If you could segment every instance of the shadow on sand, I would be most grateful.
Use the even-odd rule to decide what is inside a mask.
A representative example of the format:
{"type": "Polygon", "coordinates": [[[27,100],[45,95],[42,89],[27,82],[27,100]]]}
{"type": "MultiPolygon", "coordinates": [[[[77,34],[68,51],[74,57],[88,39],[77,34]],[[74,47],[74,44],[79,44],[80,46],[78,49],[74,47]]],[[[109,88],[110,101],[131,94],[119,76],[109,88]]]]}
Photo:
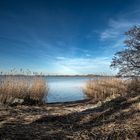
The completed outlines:
{"type": "MultiPolygon", "coordinates": [[[[101,139],[116,140],[116,139],[120,140],[131,139],[131,140],[140,138],[140,110],[139,106],[140,98],[139,93],[132,96],[118,97],[110,101],[104,103],[100,106],[94,108],[88,109],[81,111],[76,111],[71,113],[63,114],[64,110],[70,107],[83,106],[87,105],[92,104],[92,100],[87,100],[68,103],[68,102],[63,103],[59,103],[47,104],[46,107],[40,107],[33,109],[31,106],[30,110],[35,116],[37,111],[41,116],[27,124],[19,121],[15,122],[5,123],[3,125],[0,129],[0,139],[16,140],[21,139],[19,140],[32,139],[51,140],[55,139],[59,140],[68,139],[85,140],[90,139],[88,140],[101,139]],[[48,111],[50,106],[53,112],[57,112],[55,107],[58,107],[62,114],[60,113],[53,114],[48,111]],[[43,114],[44,112],[48,112],[44,115],[43,114]]],[[[20,109],[21,112],[26,112],[26,109],[20,109]]]]}

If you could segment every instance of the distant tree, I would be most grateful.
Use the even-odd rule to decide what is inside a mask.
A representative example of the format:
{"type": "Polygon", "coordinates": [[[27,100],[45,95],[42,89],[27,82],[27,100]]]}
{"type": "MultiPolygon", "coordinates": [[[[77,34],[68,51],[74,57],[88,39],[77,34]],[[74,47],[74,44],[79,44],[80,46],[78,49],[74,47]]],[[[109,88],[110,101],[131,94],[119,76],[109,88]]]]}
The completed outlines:
{"type": "Polygon", "coordinates": [[[120,51],[115,54],[113,59],[112,60],[111,67],[116,68],[120,69],[119,70],[119,73],[117,74],[122,75],[130,75],[139,76],[140,74],[140,26],[135,26],[131,28],[130,27],[130,31],[129,29],[125,34],[127,37],[127,38],[124,42],[126,46],[126,48],[124,50],[120,51]]]}

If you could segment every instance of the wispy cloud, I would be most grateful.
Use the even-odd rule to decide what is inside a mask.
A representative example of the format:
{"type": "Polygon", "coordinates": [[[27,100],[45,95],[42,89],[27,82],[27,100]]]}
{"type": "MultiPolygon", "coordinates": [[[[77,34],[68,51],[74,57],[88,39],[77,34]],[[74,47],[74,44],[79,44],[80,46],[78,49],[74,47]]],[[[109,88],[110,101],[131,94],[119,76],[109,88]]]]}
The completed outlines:
{"type": "Polygon", "coordinates": [[[57,56],[56,59],[59,60],[65,60],[65,57],[59,56],[57,56]]]}
{"type": "Polygon", "coordinates": [[[66,73],[71,71],[71,73],[76,74],[81,74],[92,73],[101,74],[104,70],[104,72],[112,74],[110,73],[112,73],[109,66],[111,61],[111,58],[107,57],[103,57],[91,58],[78,58],[62,57],[57,57],[57,60],[54,60],[54,65],[57,65],[57,68],[61,69],[62,72],[66,74],[66,73]]]}
{"type": "Polygon", "coordinates": [[[126,31],[131,27],[138,24],[139,23],[135,21],[131,21],[131,22],[127,20],[120,20],[122,19],[116,20],[110,19],[108,25],[108,26],[105,30],[100,33],[100,40],[103,41],[109,40],[111,39],[115,39],[119,38],[123,36],[125,31],[126,31]]]}

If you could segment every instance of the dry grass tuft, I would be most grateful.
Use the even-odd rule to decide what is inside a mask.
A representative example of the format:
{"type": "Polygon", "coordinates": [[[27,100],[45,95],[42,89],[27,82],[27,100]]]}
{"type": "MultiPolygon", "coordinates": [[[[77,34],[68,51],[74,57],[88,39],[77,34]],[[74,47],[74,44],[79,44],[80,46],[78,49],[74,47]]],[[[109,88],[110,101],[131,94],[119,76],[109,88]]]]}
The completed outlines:
{"type": "Polygon", "coordinates": [[[92,80],[88,81],[83,89],[84,93],[89,97],[91,98],[91,97],[96,101],[98,101],[106,99],[107,97],[116,96],[121,96],[125,94],[126,94],[127,90],[127,86],[128,82],[129,81],[118,78],[106,77],[104,78],[99,78],[92,80]]]}
{"type": "Polygon", "coordinates": [[[127,92],[131,94],[139,94],[140,92],[140,79],[138,78],[134,78],[130,80],[129,79],[127,86],[127,92]]]}
{"type": "Polygon", "coordinates": [[[8,77],[4,77],[0,82],[0,103],[3,104],[10,104],[16,101],[17,100],[27,102],[31,101],[42,102],[42,97],[43,99],[44,94],[47,94],[47,90],[48,90],[46,83],[46,81],[41,77],[26,77],[22,76],[18,77],[14,76],[6,76],[8,77]]]}

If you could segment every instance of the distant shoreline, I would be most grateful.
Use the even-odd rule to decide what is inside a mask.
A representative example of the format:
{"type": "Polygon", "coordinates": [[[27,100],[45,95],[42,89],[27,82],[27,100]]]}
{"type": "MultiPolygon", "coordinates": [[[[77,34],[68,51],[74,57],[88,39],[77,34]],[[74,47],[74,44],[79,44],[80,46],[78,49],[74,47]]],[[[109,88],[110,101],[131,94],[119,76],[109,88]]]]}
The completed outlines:
{"type": "Polygon", "coordinates": [[[40,77],[117,77],[114,75],[115,76],[107,75],[28,75],[14,74],[8,74],[10,75],[6,74],[8,75],[0,75],[1,76],[15,76],[20,77],[18,76],[31,77],[37,76],[40,77]]]}
{"type": "Polygon", "coordinates": [[[5,74],[1,75],[0,76],[4,77],[6,76],[10,76],[23,77],[119,77],[117,78],[122,77],[127,77],[125,78],[129,77],[127,78],[132,77],[139,77],[137,76],[124,76],[110,75],[93,75],[95,74],[91,75],[93,74],[81,75],[29,75],[15,74],[11,74],[3,75],[5,74]]]}

